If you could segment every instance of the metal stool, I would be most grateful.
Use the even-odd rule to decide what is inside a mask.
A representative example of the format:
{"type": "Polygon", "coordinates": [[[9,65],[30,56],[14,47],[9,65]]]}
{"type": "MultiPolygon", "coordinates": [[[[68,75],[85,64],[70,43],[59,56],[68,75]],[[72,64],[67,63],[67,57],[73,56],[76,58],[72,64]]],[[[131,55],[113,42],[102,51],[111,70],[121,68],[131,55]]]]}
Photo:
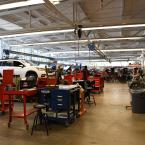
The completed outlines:
{"type": "Polygon", "coordinates": [[[33,107],[37,109],[37,114],[35,115],[32,128],[31,135],[33,135],[34,128],[36,131],[36,126],[39,124],[37,124],[39,120],[41,125],[42,124],[43,125],[44,123],[44,127],[46,131],[46,132],[48,136],[48,128],[47,123],[48,119],[47,121],[48,117],[46,113],[42,113],[42,109],[47,109],[47,108],[46,104],[42,105],[44,104],[40,104],[36,105],[33,107]]]}
{"type": "Polygon", "coordinates": [[[94,103],[96,107],[96,103],[94,95],[91,91],[94,89],[91,87],[87,87],[86,90],[87,90],[86,95],[86,103],[90,105],[94,103]],[[91,96],[93,99],[93,101],[91,101],[91,96]]]}

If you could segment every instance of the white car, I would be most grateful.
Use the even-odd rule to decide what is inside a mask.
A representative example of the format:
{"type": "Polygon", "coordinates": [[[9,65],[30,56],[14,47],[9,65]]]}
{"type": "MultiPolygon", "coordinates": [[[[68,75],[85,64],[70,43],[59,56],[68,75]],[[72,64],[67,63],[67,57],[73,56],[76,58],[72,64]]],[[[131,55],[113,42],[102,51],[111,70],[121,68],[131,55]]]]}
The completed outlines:
{"type": "Polygon", "coordinates": [[[1,77],[3,74],[3,70],[13,69],[14,71],[14,75],[18,75],[22,78],[32,76],[38,77],[42,77],[46,76],[46,73],[44,69],[38,68],[36,67],[38,66],[34,66],[31,62],[28,62],[24,60],[19,60],[9,59],[7,60],[0,60],[0,73],[1,77]]]}

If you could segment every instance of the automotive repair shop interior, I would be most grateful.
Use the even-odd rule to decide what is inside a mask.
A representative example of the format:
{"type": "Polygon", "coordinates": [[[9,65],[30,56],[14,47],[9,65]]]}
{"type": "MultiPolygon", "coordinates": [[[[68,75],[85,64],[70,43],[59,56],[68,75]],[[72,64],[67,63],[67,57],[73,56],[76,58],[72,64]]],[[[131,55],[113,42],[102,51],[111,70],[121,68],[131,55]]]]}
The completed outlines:
{"type": "Polygon", "coordinates": [[[145,145],[145,70],[144,66],[145,52],[145,0],[0,0],[0,145],[97,145],[145,145]]]}

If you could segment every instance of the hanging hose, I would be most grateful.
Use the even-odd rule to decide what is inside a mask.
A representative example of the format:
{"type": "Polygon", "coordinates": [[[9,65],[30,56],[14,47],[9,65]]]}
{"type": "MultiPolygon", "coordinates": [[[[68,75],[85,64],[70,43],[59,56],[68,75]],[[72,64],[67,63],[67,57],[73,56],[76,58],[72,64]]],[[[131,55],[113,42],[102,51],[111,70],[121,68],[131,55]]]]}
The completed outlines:
{"type": "Polygon", "coordinates": [[[79,51],[80,47],[79,43],[80,45],[79,40],[81,39],[82,35],[82,25],[78,25],[77,33],[78,35],[78,57],[79,55],[79,51]]]}
{"type": "Polygon", "coordinates": [[[89,64],[90,62],[90,47],[89,49],[89,64]]]}
{"type": "Polygon", "coordinates": [[[78,58],[79,56],[79,38],[78,40],[78,58]]]}

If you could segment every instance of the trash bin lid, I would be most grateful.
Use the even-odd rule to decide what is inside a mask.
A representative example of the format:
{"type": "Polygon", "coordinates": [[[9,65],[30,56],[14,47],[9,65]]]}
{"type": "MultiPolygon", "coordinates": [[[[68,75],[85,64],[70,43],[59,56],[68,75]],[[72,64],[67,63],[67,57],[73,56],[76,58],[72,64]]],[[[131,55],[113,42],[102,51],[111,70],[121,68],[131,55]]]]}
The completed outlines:
{"type": "Polygon", "coordinates": [[[133,93],[144,93],[145,91],[145,89],[130,89],[130,92],[133,93]]]}

